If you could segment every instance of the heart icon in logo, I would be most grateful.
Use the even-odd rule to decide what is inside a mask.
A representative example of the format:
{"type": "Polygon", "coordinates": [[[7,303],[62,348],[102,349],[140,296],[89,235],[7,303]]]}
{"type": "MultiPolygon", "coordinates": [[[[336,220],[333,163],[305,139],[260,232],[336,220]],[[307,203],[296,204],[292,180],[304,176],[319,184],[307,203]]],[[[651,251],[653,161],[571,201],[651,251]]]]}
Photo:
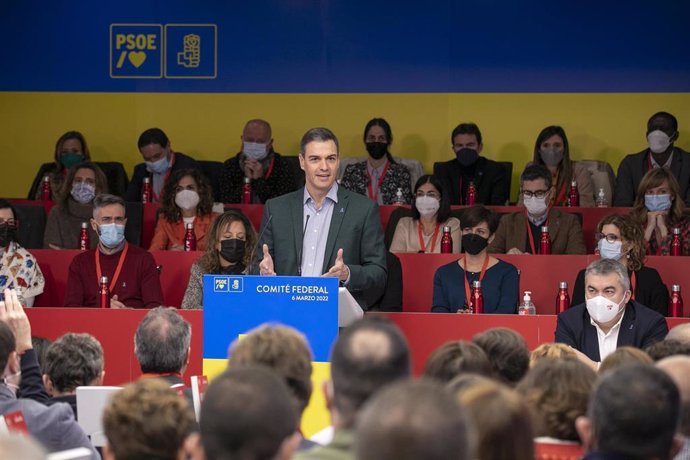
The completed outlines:
{"type": "Polygon", "coordinates": [[[131,64],[136,68],[138,68],[145,62],[146,58],[146,53],[142,51],[138,51],[138,52],[131,51],[128,56],[128,58],[131,64]]]}

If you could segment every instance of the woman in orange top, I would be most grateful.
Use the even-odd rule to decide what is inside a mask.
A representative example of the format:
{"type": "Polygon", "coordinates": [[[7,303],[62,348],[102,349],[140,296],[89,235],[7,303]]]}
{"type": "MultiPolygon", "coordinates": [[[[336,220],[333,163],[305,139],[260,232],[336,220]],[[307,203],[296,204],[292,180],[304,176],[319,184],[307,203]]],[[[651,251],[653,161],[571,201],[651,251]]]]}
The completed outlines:
{"type": "Polygon", "coordinates": [[[193,169],[177,170],[165,184],[162,193],[160,212],[154,235],[149,250],[184,250],[185,227],[187,223],[193,223],[197,244],[197,250],[204,251],[206,247],[206,236],[213,221],[218,214],[212,212],[213,201],[211,187],[207,179],[199,170],[193,169]]]}

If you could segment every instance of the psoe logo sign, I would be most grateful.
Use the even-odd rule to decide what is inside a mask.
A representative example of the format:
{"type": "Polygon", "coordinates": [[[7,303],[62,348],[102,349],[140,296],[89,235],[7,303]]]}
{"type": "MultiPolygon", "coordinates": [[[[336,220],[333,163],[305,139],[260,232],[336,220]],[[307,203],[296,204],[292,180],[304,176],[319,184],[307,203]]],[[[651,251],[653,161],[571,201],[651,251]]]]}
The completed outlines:
{"type": "Polygon", "coordinates": [[[163,26],[159,24],[111,24],[110,29],[110,78],[150,78],[157,79],[163,77],[163,58],[164,54],[163,35],[163,26]]]}
{"type": "Polygon", "coordinates": [[[243,292],[243,279],[240,277],[214,277],[214,292],[243,292]]]}

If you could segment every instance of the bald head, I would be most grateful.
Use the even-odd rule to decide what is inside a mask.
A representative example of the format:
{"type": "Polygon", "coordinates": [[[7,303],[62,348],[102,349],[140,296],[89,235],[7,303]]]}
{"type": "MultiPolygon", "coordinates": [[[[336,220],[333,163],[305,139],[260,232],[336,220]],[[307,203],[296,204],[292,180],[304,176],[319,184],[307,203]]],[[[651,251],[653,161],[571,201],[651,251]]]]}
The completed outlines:
{"type": "Polygon", "coordinates": [[[243,130],[242,139],[245,142],[253,142],[267,144],[272,140],[272,130],[270,125],[267,121],[260,119],[252,119],[247,122],[243,130]]]}
{"type": "Polygon", "coordinates": [[[678,387],[681,399],[681,419],[680,430],[683,435],[690,436],[690,357],[686,356],[677,355],[665,358],[659,361],[656,366],[668,375],[678,387]]]}
{"type": "Polygon", "coordinates": [[[690,344],[690,323],[684,323],[676,326],[671,329],[668,334],[666,338],[668,340],[674,340],[686,344],[690,344]]]}

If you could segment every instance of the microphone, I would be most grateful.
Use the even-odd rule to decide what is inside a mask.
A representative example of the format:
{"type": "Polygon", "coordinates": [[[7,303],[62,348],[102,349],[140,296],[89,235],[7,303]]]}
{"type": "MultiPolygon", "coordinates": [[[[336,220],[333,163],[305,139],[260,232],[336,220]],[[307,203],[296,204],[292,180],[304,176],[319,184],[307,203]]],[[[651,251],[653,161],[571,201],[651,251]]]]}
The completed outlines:
{"type": "Polygon", "coordinates": [[[303,254],[304,240],[308,223],[310,217],[309,213],[308,215],[307,213],[304,227],[301,241],[301,245],[299,249],[299,259],[298,272],[298,276],[302,276],[302,268],[303,254]]]}
{"type": "Polygon", "coordinates": [[[272,214],[269,214],[268,218],[263,226],[260,231],[256,244],[252,250],[250,257],[250,267],[249,274],[254,273],[254,266],[256,262],[254,258],[257,247],[261,244],[261,240],[272,218],[272,214]]]}

